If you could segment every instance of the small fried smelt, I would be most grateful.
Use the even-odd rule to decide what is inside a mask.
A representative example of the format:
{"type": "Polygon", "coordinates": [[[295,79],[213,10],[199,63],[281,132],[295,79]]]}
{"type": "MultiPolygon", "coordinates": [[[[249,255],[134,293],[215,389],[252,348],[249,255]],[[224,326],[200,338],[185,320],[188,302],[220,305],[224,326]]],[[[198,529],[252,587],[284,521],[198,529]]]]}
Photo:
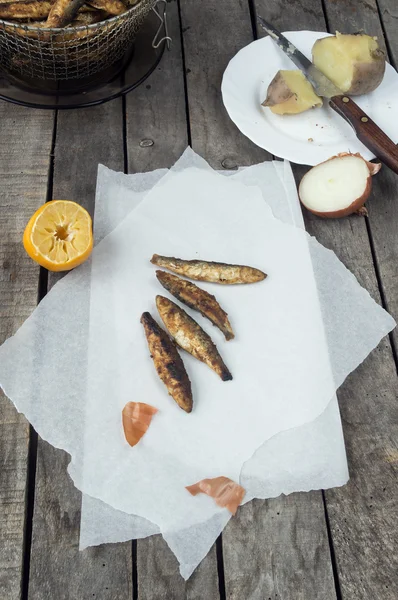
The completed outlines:
{"type": "Polygon", "coordinates": [[[258,269],[252,267],[241,265],[236,265],[198,260],[183,260],[178,258],[162,256],[154,254],[151,260],[151,263],[164,268],[179,275],[183,275],[191,279],[229,285],[234,284],[246,284],[259,282],[266,278],[266,274],[258,269]]]}
{"type": "Polygon", "coordinates": [[[120,0],[88,0],[86,3],[91,6],[98,9],[105,11],[111,15],[116,16],[123,13],[127,11],[126,5],[120,0]]]}
{"type": "Polygon", "coordinates": [[[246,492],[244,488],[229,478],[227,477],[221,476],[216,478],[204,479],[195,484],[185,487],[194,496],[202,492],[213,498],[218,506],[225,507],[235,516],[237,509],[241,503],[244,497],[246,492]]]}
{"type": "Polygon", "coordinates": [[[51,9],[46,22],[46,26],[49,28],[61,28],[67,25],[72,22],[78,11],[83,4],[85,0],[56,0],[51,9]]]}
{"type": "Polygon", "coordinates": [[[227,340],[234,339],[234,334],[232,328],[229,322],[227,313],[220,306],[215,297],[206,291],[200,288],[193,283],[171,274],[164,271],[156,270],[156,276],[162,286],[172,294],[176,298],[192,309],[199,312],[221,330],[227,340]]]}
{"type": "MultiPolygon", "coordinates": [[[[45,39],[45,34],[41,31],[37,31],[45,28],[45,22],[41,21],[32,21],[27,24],[24,23],[12,25],[5,25],[4,28],[7,31],[12,34],[16,34],[20,36],[35,39],[45,39]],[[27,26],[35,28],[36,29],[28,29],[27,26]]],[[[13,60],[13,64],[16,65],[15,60],[13,60]]]]}
{"type": "Polygon", "coordinates": [[[97,10],[94,12],[86,12],[78,13],[75,18],[71,25],[76,26],[88,25],[100,22],[107,19],[107,17],[110,15],[104,11],[97,10]]]}
{"type": "Polygon", "coordinates": [[[156,303],[159,314],[169,332],[179,346],[188,352],[197,359],[206,364],[224,381],[232,380],[232,376],[220,355],[215,345],[210,337],[200,326],[197,322],[193,319],[181,308],[169,299],[158,295],[156,298],[156,303]]]}
{"type": "Polygon", "coordinates": [[[95,12],[98,10],[94,7],[90,6],[86,4],[85,4],[79,9],[78,14],[85,13],[95,12]]]}
{"type": "Polygon", "coordinates": [[[159,411],[156,408],[148,404],[139,402],[128,402],[125,406],[122,412],[122,419],[125,436],[127,441],[130,446],[134,446],[139,442],[150,426],[153,415],[159,411]]]}
{"type": "Polygon", "coordinates": [[[185,412],[190,413],[193,405],[191,384],[183,362],[173,342],[162,328],[158,325],[149,312],[144,312],[141,318],[141,323],[143,324],[150,352],[152,358],[157,372],[160,378],[166,386],[169,393],[175,401],[185,412]]]}
{"type": "Polygon", "coordinates": [[[33,0],[31,1],[14,2],[0,3],[0,19],[42,19],[48,16],[53,2],[40,0],[33,0]]]}

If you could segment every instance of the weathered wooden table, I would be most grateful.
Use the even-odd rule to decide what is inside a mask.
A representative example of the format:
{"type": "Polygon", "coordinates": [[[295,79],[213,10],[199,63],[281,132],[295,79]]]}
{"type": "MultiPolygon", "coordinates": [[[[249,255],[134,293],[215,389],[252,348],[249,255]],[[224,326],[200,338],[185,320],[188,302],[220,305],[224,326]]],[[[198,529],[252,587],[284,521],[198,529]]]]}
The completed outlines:
{"type": "MultiPolygon", "coordinates": [[[[177,562],[160,537],[78,551],[81,497],[66,473],[68,456],[43,442],[3,395],[0,399],[0,600],[132,600],[178,600],[183,598],[210,600],[398,600],[397,506],[398,424],[397,379],[397,332],[392,333],[348,379],[338,392],[352,480],[343,488],[248,503],[233,520],[187,584],[178,575],[177,562]]],[[[229,59],[256,36],[255,10],[282,30],[306,29],[351,32],[361,29],[378,36],[393,63],[398,61],[398,12],[396,0],[255,0],[170,0],[169,18],[173,47],[147,82],[127,97],[96,108],[55,113],[0,104],[0,267],[0,342],[12,335],[59,277],[40,270],[24,253],[20,238],[28,218],[44,201],[54,198],[74,199],[93,211],[97,163],[130,173],[171,166],[189,143],[216,168],[232,168],[272,158],[241,135],[225,113],[220,96],[220,79],[229,59]]],[[[336,222],[307,217],[307,229],[342,260],[374,298],[398,318],[398,177],[386,168],[375,180],[368,218],[354,216],[336,222]]]]}

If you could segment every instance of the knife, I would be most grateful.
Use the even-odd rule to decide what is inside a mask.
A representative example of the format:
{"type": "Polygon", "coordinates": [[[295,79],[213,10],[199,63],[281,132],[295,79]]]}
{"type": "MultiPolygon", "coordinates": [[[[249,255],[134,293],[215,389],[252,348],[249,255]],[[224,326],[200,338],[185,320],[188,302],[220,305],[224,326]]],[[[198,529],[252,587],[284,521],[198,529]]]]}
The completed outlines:
{"type": "Polygon", "coordinates": [[[328,102],[330,107],[346,120],[353,128],[359,140],[380,160],[398,174],[398,147],[354,101],[346,95],[332,82],[281,33],[261,17],[257,16],[258,22],[288,57],[304,74],[313,87],[317,95],[324,97],[328,102]]]}

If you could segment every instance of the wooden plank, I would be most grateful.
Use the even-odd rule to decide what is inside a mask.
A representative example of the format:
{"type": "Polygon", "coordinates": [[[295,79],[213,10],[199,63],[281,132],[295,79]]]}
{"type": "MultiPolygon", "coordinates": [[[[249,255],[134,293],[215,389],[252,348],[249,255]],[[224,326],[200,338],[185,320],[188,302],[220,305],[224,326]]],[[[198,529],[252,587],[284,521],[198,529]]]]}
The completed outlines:
{"type": "Polygon", "coordinates": [[[398,17],[397,5],[395,0],[378,0],[377,4],[380,12],[380,15],[388,45],[388,47],[390,54],[390,59],[395,68],[397,67],[398,49],[398,37],[397,33],[398,17]]]}
{"type": "Polygon", "coordinates": [[[253,39],[252,28],[248,4],[242,1],[231,3],[226,0],[215,2],[201,2],[200,14],[196,0],[186,0],[181,4],[189,108],[190,128],[193,148],[210,162],[213,168],[219,169],[224,168],[229,169],[247,165],[265,160],[271,157],[243,136],[229,117],[223,105],[220,89],[223,73],[229,61],[235,53],[253,39]]]}
{"type": "MultiPolygon", "coordinates": [[[[389,312],[398,320],[398,296],[396,292],[398,281],[398,275],[396,267],[398,259],[398,240],[396,234],[396,225],[398,221],[398,207],[396,201],[398,186],[396,175],[384,166],[380,174],[373,182],[373,192],[368,202],[369,218],[368,224],[374,245],[376,263],[379,274],[383,299],[389,312]]],[[[372,35],[376,35],[382,48],[391,52],[388,56],[396,66],[398,62],[398,38],[396,27],[398,16],[395,0],[379,0],[380,13],[383,18],[380,22],[377,0],[370,0],[365,3],[358,3],[354,0],[350,0],[343,5],[329,0],[325,4],[329,27],[331,31],[338,30],[348,33],[363,30],[372,35]],[[385,39],[384,32],[389,38],[385,39]]],[[[392,333],[395,355],[398,356],[398,330],[392,333]]]]}
{"type": "Polygon", "coordinates": [[[167,13],[169,27],[169,33],[173,40],[170,52],[166,50],[160,64],[144,84],[126,97],[127,148],[129,173],[144,172],[159,168],[169,168],[179,157],[188,145],[188,134],[185,101],[183,68],[180,39],[179,15],[177,1],[168,3],[167,13]],[[147,143],[141,143],[144,139],[147,143]]]}
{"type": "MultiPolygon", "coordinates": [[[[147,171],[162,167],[171,167],[188,145],[188,136],[185,100],[183,67],[181,51],[178,6],[177,2],[171,2],[167,5],[169,29],[173,41],[171,51],[166,53],[159,66],[144,85],[126,98],[128,168],[130,173],[147,171]],[[140,145],[141,140],[149,140],[153,145],[140,145]]],[[[219,599],[216,552],[214,547],[187,583],[180,576],[177,561],[161,536],[155,536],[150,538],[137,541],[137,566],[138,596],[139,600],[170,599],[176,600],[205,598],[209,600],[219,599]]]]}
{"type": "MultiPolygon", "coordinates": [[[[391,314],[398,322],[398,272],[396,266],[398,262],[398,242],[396,231],[398,220],[398,208],[396,200],[398,192],[398,185],[397,176],[387,168],[383,168],[379,177],[375,178],[373,192],[368,207],[370,218],[369,222],[376,256],[376,262],[379,271],[385,304],[391,314]]],[[[396,67],[398,63],[398,39],[397,30],[398,16],[397,5],[394,0],[379,0],[380,13],[384,30],[386,36],[385,43],[389,51],[390,62],[396,67]]],[[[398,355],[398,331],[394,330],[392,334],[396,358],[398,355]]],[[[373,11],[373,19],[376,20],[376,16],[373,11]]]]}
{"type": "Polygon", "coordinates": [[[179,572],[178,562],[162,537],[160,535],[137,541],[137,564],[138,600],[199,600],[203,599],[210,600],[219,600],[219,593],[216,551],[214,546],[187,582],[183,580],[179,572]]]}
{"type": "MultiPolygon", "coordinates": [[[[239,600],[243,598],[304,598],[308,600],[333,600],[335,592],[321,492],[304,495],[297,494],[268,501],[258,501],[240,510],[236,518],[232,519],[222,535],[226,594],[230,600],[239,600]]],[[[250,17],[246,2],[231,3],[225,0],[215,3],[210,0],[202,1],[201,10],[208,17],[198,20],[196,0],[187,0],[182,5],[182,14],[188,87],[188,100],[193,148],[218,169],[229,158],[235,165],[248,165],[265,160],[269,156],[245,138],[228,118],[222,105],[220,86],[223,71],[234,54],[253,39],[250,17]],[[213,29],[208,27],[209,22],[217,23],[217,29],[223,35],[215,35],[213,29]]],[[[263,2],[258,11],[274,22],[277,9],[282,14],[282,4],[263,2]]],[[[308,20],[315,22],[316,3],[308,3],[308,20]]],[[[288,12],[295,18],[298,9],[293,1],[288,12]]]]}
{"type": "Polygon", "coordinates": [[[284,497],[268,500],[254,500],[240,509],[238,518],[231,520],[223,536],[226,587],[228,600],[240,600],[245,597],[262,600],[283,598],[295,600],[331,600],[336,598],[325,532],[325,518],[321,492],[312,492],[308,494],[297,493],[284,497]]]}
{"type": "Polygon", "coordinates": [[[354,0],[347,0],[343,3],[326,0],[325,7],[328,29],[333,34],[336,30],[342,33],[354,33],[362,30],[371,35],[377,36],[381,46],[384,47],[384,38],[377,7],[376,0],[368,0],[365,2],[359,3],[354,0]]]}
{"type": "MultiPolygon", "coordinates": [[[[31,215],[45,199],[46,195],[53,122],[53,113],[27,109],[0,102],[1,135],[0,154],[1,171],[0,176],[0,266],[0,343],[13,334],[36,306],[39,269],[27,256],[22,245],[22,235],[26,224],[31,215]]],[[[29,425],[23,416],[18,414],[11,402],[0,391],[0,599],[16,600],[21,597],[25,519],[26,507],[29,425]]]]}
{"type": "Polygon", "coordinates": [[[35,600],[68,600],[72,599],[123,600],[132,600],[132,550],[131,543],[111,544],[90,548],[80,552],[78,548],[80,519],[81,494],[74,486],[66,471],[70,456],[41,440],[38,445],[36,490],[33,529],[29,589],[29,596],[35,600]]]}
{"type": "MultiPolygon", "coordinates": [[[[81,494],[74,486],[66,471],[70,459],[67,454],[39,439],[38,445],[37,468],[30,571],[29,596],[37,600],[61,600],[97,598],[101,600],[130,600],[132,596],[132,552],[131,543],[94,547],[80,552],[78,548],[81,501],[81,494]]],[[[123,140],[122,103],[120,99],[101,106],[83,110],[59,112],[54,161],[53,198],[74,199],[93,213],[95,194],[97,167],[99,162],[117,170],[123,170],[123,140]]],[[[59,279],[59,274],[49,274],[49,288],[59,279]]]]}
{"type": "MultiPolygon", "coordinates": [[[[396,502],[398,491],[396,471],[398,462],[397,443],[398,438],[397,381],[395,367],[390,344],[387,337],[378,347],[347,380],[338,392],[351,479],[347,486],[326,491],[326,502],[336,557],[339,580],[343,599],[356,600],[392,600],[398,597],[398,566],[397,555],[394,551],[396,540],[396,526],[398,514],[396,502]]],[[[310,216],[307,221],[307,229],[325,245],[333,250],[375,299],[380,303],[380,297],[363,217],[352,217],[337,221],[323,221],[310,216]]]]}
{"type": "MultiPolygon", "coordinates": [[[[396,367],[388,339],[382,341],[378,348],[349,379],[339,395],[352,480],[345,489],[328,491],[326,497],[343,597],[364,600],[376,599],[391,600],[398,596],[398,556],[394,550],[397,533],[396,527],[398,512],[396,501],[398,487],[396,474],[397,464],[398,424],[396,367]]],[[[370,217],[368,222],[387,306],[397,319],[398,313],[398,302],[396,297],[398,246],[396,235],[398,212],[396,205],[397,177],[385,167],[375,179],[373,195],[368,204],[370,217]]],[[[321,224],[323,236],[328,236],[327,245],[332,243],[338,254],[379,303],[380,298],[370,252],[367,248],[367,233],[365,220],[353,217],[331,226],[321,224]]],[[[325,4],[330,29],[350,32],[362,29],[378,36],[383,44],[383,35],[375,0],[359,4],[353,0],[337,4],[327,0],[325,4]]]]}
{"type": "MultiPolygon", "coordinates": [[[[384,302],[387,309],[398,323],[398,271],[397,267],[398,261],[398,240],[397,235],[398,213],[397,199],[398,193],[398,180],[396,175],[385,166],[378,176],[374,178],[372,194],[367,204],[369,215],[369,227],[374,247],[375,257],[380,279],[384,302]]],[[[398,356],[398,333],[397,328],[391,333],[396,357],[398,356]]]]}

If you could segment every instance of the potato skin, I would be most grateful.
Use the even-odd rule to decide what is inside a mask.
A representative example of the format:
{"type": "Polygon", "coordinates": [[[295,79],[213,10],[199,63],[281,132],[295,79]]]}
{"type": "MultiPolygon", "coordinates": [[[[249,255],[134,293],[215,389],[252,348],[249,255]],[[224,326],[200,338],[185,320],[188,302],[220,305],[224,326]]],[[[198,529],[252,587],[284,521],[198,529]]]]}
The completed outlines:
{"type": "Polygon", "coordinates": [[[266,98],[262,104],[262,106],[267,107],[271,107],[275,105],[283,103],[290,99],[293,95],[293,93],[288,86],[285,81],[280,71],[278,71],[272,80],[268,87],[267,94],[266,98]]]}
{"type": "Polygon", "coordinates": [[[354,72],[352,82],[350,87],[346,93],[350,95],[360,95],[369,93],[373,91],[379,86],[383,79],[385,70],[385,60],[377,60],[377,62],[371,63],[356,63],[354,66],[354,72]]]}
{"type": "Polygon", "coordinates": [[[266,100],[261,105],[269,108],[274,114],[285,115],[291,115],[298,114],[315,107],[322,106],[322,99],[316,95],[311,85],[302,73],[298,70],[279,70],[268,87],[266,100]]]}
{"type": "MultiPolygon", "coordinates": [[[[383,79],[385,70],[385,54],[382,49],[377,46],[374,50],[370,51],[372,62],[361,61],[361,60],[352,62],[353,73],[350,86],[345,89],[327,73],[325,73],[341,90],[344,93],[348,95],[360,95],[369,93],[373,91],[379,86],[383,79]]],[[[349,37],[354,39],[362,36],[371,37],[361,33],[344,35],[337,32],[336,35],[319,39],[314,43],[312,51],[312,58],[315,65],[318,69],[322,71],[321,65],[319,63],[316,54],[320,47],[324,45],[326,41],[329,46],[332,39],[336,40],[336,46],[342,37],[349,37]]]]}

